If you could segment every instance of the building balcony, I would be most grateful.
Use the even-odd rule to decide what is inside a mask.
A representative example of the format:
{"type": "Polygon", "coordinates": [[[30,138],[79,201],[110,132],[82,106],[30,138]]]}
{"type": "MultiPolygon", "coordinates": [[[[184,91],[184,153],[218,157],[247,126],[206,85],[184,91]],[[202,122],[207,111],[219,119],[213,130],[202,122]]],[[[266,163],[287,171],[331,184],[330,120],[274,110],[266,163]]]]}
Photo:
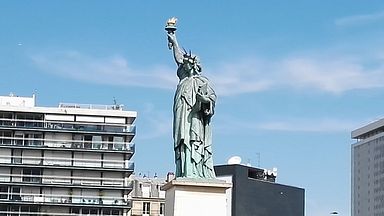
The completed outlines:
{"type": "Polygon", "coordinates": [[[62,187],[85,188],[92,188],[115,189],[119,190],[124,189],[132,189],[133,185],[132,179],[124,178],[93,177],[79,176],[68,176],[46,175],[36,175],[14,174],[0,174],[0,184],[2,183],[6,184],[11,183],[14,185],[20,185],[37,186],[44,185],[42,186],[62,187]]]}
{"type": "Polygon", "coordinates": [[[131,124],[124,124],[102,123],[97,123],[75,122],[58,121],[38,120],[2,118],[0,120],[0,127],[5,128],[17,128],[34,129],[38,129],[57,130],[61,131],[65,130],[70,131],[77,131],[98,132],[108,132],[117,133],[136,134],[136,126],[131,124]]]}
{"type": "MultiPolygon", "coordinates": [[[[117,210],[116,211],[114,207],[113,210],[106,210],[109,208],[107,208],[98,211],[97,208],[91,211],[85,210],[88,212],[92,212],[90,213],[81,214],[77,213],[64,213],[59,210],[60,211],[54,212],[43,212],[23,211],[1,211],[0,209],[0,215],[3,216],[80,216],[78,215],[87,216],[112,216],[110,215],[117,216],[121,216],[126,215],[117,210]],[[105,211],[109,211],[107,212],[109,213],[100,213],[105,211]],[[112,211],[112,215],[110,212],[112,211]]],[[[160,215],[158,216],[162,216],[164,215],[160,215]]]]}
{"type": "Polygon", "coordinates": [[[134,171],[134,162],[127,160],[103,160],[92,158],[87,159],[81,158],[69,158],[47,157],[21,156],[0,156],[0,164],[5,165],[11,165],[22,166],[27,165],[30,167],[48,167],[61,168],[74,169],[78,168],[89,169],[93,169],[97,168],[101,169],[125,171],[134,171]]]}
{"type": "Polygon", "coordinates": [[[6,192],[0,192],[0,203],[30,204],[39,204],[39,205],[43,204],[50,205],[85,206],[93,206],[106,207],[104,206],[130,208],[132,204],[128,200],[121,197],[96,196],[89,196],[69,195],[71,194],[65,195],[41,194],[29,194],[27,193],[13,194],[6,192]]]}
{"type": "Polygon", "coordinates": [[[154,210],[150,209],[149,211],[145,211],[142,209],[131,209],[131,215],[134,216],[150,216],[154,215],[159,216],[164,216],[165,212],[165,210],[155,209],[154,210]]]}
{"type": "Polygon", "coordinates": [[[134,154],[135,148],[135,144],[131,142],[101,141],[95,141],[73,140],[62,140],[54,139],[32,138],[14,137],[0,136],[0,147],[5,145],[6,146],[19,146],[37,148],[47,148],[51,149],[55,148],[60,149],[68,149],[85,150],[90,151],[88,150],[101,151],[123,151],[134,154]]]}

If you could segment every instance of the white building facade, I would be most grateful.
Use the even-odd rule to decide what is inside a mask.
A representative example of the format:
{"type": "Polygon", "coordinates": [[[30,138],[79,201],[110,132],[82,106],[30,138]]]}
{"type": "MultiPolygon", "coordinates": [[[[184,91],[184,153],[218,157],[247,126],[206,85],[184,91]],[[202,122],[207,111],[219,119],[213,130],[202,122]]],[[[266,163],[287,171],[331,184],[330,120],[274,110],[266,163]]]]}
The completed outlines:
{"type": "Polygon", "coordinates": [[[35,97],[29,97],[1,96],[0,101],[0,215],[5,216],[38,215],[128,215],[131,205],[128,195],[132,189],[132,183],[130,176],[134,169],[134,164],[131,160],[134,153],[133,139],[136,132],[134,122],[138,113],[131,111],[123,111],[120,106],[113,105],[109,106],[69,104],[60,104],[58,108],[39,107],[35,106],[35,97]]]}
{"type": "Polygon", "coordinates": [[[351,201],[352,211],[352,216],[384,216],[384,119],[382,119],[352,131],[352,138],[356,139],[356,143],[352,145],[352,189],[351,187],[352,194],[351,201]]]}
{"type": "Polygon", "coordinates": [[[133,189],[130,195],[130,199],[132,202],[132,207],[129,216],[165,216],[165,191],[161,191],[161,187],[166,183],[166,179],[157,178],[137,177],[133,177],[133,189]]]}

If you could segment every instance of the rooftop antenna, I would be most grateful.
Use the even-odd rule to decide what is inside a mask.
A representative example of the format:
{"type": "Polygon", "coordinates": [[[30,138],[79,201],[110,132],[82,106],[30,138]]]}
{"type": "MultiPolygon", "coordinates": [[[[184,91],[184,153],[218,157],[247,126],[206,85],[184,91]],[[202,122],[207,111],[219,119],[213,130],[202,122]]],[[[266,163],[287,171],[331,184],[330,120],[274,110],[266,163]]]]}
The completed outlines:
{"type": "Polygon", "coordinates": [[[251,161],[248,157],[247,162],[247,164],[246,165],[250,167],[251,167],[251,161]]]}
{"type": "Polygon", "coordinates": [[[120,105],[117,104],[117,101],[115,97],[113,97],[113,101],[114,107],[115,110],[119,110],[120,109],[120,105]]]}
{"type": "Polygon", "coordinates": [[[260,164],[261,156],[260,152],[258,152],[256,153],[257,159],[257,167],[261,168],[260,167],[260,164]]]}
{"type": "Polygon", "coordinates": [[[114,105],[117,105],[117,101],[115,97],[113,97],[113,101],[114,105]]]}
{"type": "Polygon", "coordinates": [[[34,89],[32,94],[32,98],[33,98],[35,105],[36,103],[37,89],[34,89]]]}

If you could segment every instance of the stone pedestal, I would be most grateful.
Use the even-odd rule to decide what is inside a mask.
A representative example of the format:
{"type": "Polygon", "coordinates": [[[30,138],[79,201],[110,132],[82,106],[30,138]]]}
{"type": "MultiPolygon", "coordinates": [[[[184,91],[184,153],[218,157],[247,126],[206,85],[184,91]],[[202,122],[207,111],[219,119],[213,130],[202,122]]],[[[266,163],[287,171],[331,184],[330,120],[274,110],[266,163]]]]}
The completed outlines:
{"type": "Polygon", "coordinates": [[[227,210],[226,190],[232,186],[231,183],[224,182],[226,181],[206,179],[198,179],[178,178],[169,182],[161,188],[166,191],[165,216],[226,216],[227,214],[226,210],[227,210]]]}

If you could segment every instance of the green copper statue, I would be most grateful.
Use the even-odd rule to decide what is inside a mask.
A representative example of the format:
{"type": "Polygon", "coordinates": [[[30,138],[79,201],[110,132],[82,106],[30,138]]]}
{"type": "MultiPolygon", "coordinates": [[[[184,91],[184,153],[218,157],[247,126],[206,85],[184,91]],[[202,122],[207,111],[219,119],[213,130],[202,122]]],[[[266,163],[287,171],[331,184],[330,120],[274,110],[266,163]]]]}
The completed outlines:
{"type": "Polygon", "coordinates": [[[174,115],[173,124],[173,131],[176,171],[176,177],[195,178],[215,178],[212,156],[212,142],[211,119],[214,113],[216,99],[216,95],[207,78],[201,75],[202,69],[198,57],[180,49],[176,37],[176,18],[169,19],[165,28],[168,36],[168,47],[173,50],[174,58],[178,67],[177,74],[179,81],[174,99],[173,111],[174,115]]]}

